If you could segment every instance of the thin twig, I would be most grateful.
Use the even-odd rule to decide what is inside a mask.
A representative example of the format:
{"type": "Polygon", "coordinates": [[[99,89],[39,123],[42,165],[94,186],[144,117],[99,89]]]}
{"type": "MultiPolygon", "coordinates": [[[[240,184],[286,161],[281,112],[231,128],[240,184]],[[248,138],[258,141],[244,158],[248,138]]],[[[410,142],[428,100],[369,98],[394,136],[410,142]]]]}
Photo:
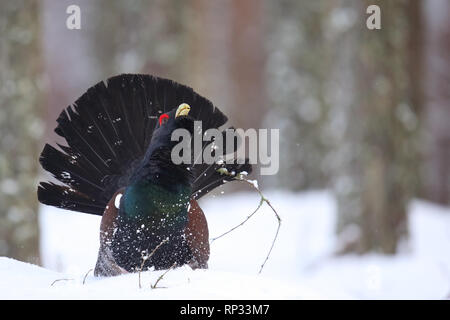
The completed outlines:
{"type": "Polygon", "coordinates": [[[153,289],[160,288],[166,288],[164,287],[157,287],[157,285],[169,271],[176,267],[177,263],[176,261],[173,265],[162,274],[159,276],[154,285],[151,285],[152,290],[153,289]]]}
{"type": "Polygon", "coordinates": [[[264,198],[264,200],[269,206],[275,214],[278,222],[278,226],[273,240],[269,251],[259,271],[259,273],[261,273],[267,261],[268,260],[274,246],[276,240],[278,236],[281,225],[281,219],[280,217],[268,199],[264,198]]]}
{"type": "Polygon", "coordinates": [[[145,262],[152,257],[155,252],[165,243],[170,239],[168,238],[164,239],[153,249],[153,251],[148,255],[144,255],[142,258],[143,261],[142,262],[140,267],[138,276],[139,278],[139,288],[142,288],[141,283],[141,273],[143,269],[145,262]]]}
{"type": "Polygon", "coordinates": [[[262,198],[261,198],[260,202],[257,208],[243,221],[234,227],[222,234],[216,237],[211,239],[211,243],[212,242],[224,236],[233,231],[244,224],[257,212],[264,202],[262,198]]]}
{"type": "Polygon", "coordinates": [[[75,279],[64,278],[62,279],[56,279],[56,280],[52,282],[51,286],[53,286],[56,282],[63,281],[72,281],[75,279]]]}
{"type": "MultiPolygon", "coordinates": [[[[257,191],[261,198],[260,202],[257,208],[242,222],[219,236],[212,239],[211,241],[216,240],[233,231],[247,222],[261,207],[264,202],[271,208],[274,213],[276,217],[278,222],[278,226],[275,235],[268,253],[258,273],[260,274],[269,258],[275,243],[278,236],[281,225],[281,219],[277,212],[270,202],[262,193],[258,186],[252,182],[244,178],[244,174],[237,174],[234,178],[235,180],[244,182],[251,186],[257,191]]],[[[221,174],[224,174],[230,176],[234,175],[226,170],[220,170],[219,168],[221,174]]]]}
{"type": "Polygon", "coordinates": [[[91,269],[89,270],[88,271],[85,275],[83,279],[83,282],[82,282],[84,286],[87,277],[90,272],[94,270],[92,269],[91,269]]]}

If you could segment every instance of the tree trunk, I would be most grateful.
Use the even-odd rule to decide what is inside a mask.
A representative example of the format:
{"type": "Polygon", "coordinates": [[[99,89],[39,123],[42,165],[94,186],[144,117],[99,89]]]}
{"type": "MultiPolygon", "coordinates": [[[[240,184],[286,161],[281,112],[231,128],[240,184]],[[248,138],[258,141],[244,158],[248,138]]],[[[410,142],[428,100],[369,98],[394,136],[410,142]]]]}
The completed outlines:
{"type": "MultiPolygon", "coordinates": [[[[377,251],[391,255],[397,251],[400,240],[407,235],[407,211],[409,202],[418,184],[417,160],[418,156],[417,140],[421,99],[420,90],[421,50],[420,39],[420,1],[385,1],[375,1],[381,8],[381,30],[369,30],[359,25],[356,51],[355,98],[348,114],[348,126],[346,130],[346,138],[351,145],[347,158],[346,166],[338,175],[341,180],[347,181],[348,188],[337,190],[339,215],[338,231],[341,236],[343,251],[355,251],[361,253],[369,251],[377,251]]],[[[360,4],[359,12],[363,13],[373,1],[366,1],[360,4]]],[[[358,17],[362,22],[369,16],[358,17]]]]}
{"type": "Polygon", "coordinates": [[[450,127],[449,123],[450,115],[450,46],[450,2],[446,0],[425,1],[426,61],[426,94],[427,102],[425,114],[426,118],[423,154],[425,159],[424,181],[425,179],[424,196],[433,201],[446,205],[450,205],[450,127]]]}
{"type": "Polygon", "coordinates": [[[38,171],[39,145],[40,138],[44,130],[41,118],[41,92],[42,84],[40,72],[41,65],[39,39],[39,2],[31,0],[0,1],[0,35],[2,43],[0,47],[0,81],[1,85],[0,98],[0,235],[0,256],[6,256],[29,262],[38,263],[39,259],[39,250],[37,213],[38,203],[36,193],[38,171]]]}

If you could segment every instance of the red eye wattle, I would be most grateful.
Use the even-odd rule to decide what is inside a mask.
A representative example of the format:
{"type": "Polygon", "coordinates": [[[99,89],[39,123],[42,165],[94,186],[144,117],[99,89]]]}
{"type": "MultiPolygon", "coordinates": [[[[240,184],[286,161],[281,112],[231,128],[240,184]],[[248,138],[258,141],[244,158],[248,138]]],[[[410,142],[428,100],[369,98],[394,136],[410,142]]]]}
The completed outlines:
{"type": "Polygon", "coordinates": [[[168,121],[169,117],[168,114],[163,114],[159,117],[159,121],[160,127],[163,123],[164,124],[168,121]]]}

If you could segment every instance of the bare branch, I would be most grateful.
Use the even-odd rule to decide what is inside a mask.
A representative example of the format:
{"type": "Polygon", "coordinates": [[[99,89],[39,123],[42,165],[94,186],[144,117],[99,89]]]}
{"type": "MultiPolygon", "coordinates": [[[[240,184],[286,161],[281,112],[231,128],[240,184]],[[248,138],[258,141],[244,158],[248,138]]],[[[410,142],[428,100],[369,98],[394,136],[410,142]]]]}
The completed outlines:
{"type": "Polygon", "coordinates": [[[83,279],[83,284],[84,286],[87,277],[90,272],[94,270],[92,269],[88,270],[88,271],[85,275],[83,279]]]}
{"type": "Polygon", "coordinates": [[[72,281],[75,279],[63,278],[61,279],[56,279],[56,280],[52,282],[51,286],[53,286],[56,282],[63,281],[72,281]]]}
{"type": "Polygon", "coordinates": [[[157,287],[157,285],[164,277],[169,271],[176,267],[177,263],[176,261],[173,265],[162,274],[159,276],[154,285],[151,285],[152,290],[153,289],[160,288],[166,288],[164,287],[157,287]]]}
{"type": "Polygon", "coordinates": [[[222,234],[216,237],[211,239],[211,243],[212,242],[224,236],[233,231],[244,224],[257,212],[264,202],[262,198],[261,198],[260,202],[257,208],[243,221],[234,227],[222,234]]]}
{"type": "MultiPolygon", "coordinates": [[[[268,253],[258,273],[260,274],[269,258],[272,251],[275,243],[278,236],[281,225],[281,219],[279,215],[268,199],[263,195],[257,184],[253,182],[246,179],[244,174],[239,174],[234,177],[235,180],[245,182],[257,191],[261,198],[260,202],[257,208],[243,221],[239,224],[219,236],[212,239],[211,241],[214,241],[220,238],[233,231],[244,224],[260,209],[265,201],[274,213],[276,217],[278,222],[278,226],[275,235],[268,253]]],[[[229,176],[233,176],[233,174],[228,172],[226,169],[218,172],[229,176]]]]}
{"type": "Polygon", "coordinates": [[[141,273],[143,269],[145,262],[152,257],[155,252],[165,243],[168,242],[169,238],[165,238],[167,239],[163,239],[153,250],[149,255],[143,253],[142,262],[140,267],[138,276],[139,278],[139,288],[142,288],[141,283],[141,273]]]}

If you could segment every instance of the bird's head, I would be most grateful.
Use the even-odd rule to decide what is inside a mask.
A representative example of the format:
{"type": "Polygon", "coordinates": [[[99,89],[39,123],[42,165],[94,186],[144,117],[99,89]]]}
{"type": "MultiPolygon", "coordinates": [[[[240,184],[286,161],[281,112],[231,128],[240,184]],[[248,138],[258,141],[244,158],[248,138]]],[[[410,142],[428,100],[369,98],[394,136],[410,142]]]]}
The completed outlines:
{"type": "Polygon", "coordinates": [[[189,105],[185,103],[181,103],[175,110],[175,108],[169,112],[160,115],[153,135],[154,137],[162,135],[171,135],[174,130],[182,128],[188,130],[191,134],[193,130],[193,123],[194,119],[188,115],[191,109],[189,105]]]}
{"type": "Polygon", "coordinates": [[[179,142],[177,141],[171,141],[172,133],[177,129],[185,129],[192,135],[194,128],[194,119],[189,114],[191,108],[187,103],[183,103],[171,111],[160,115],[158,120],[147,152],[146,157],[150,157],[154,156],[156,152],[164,152],[171,151],[173,147],[179,142]]]}

